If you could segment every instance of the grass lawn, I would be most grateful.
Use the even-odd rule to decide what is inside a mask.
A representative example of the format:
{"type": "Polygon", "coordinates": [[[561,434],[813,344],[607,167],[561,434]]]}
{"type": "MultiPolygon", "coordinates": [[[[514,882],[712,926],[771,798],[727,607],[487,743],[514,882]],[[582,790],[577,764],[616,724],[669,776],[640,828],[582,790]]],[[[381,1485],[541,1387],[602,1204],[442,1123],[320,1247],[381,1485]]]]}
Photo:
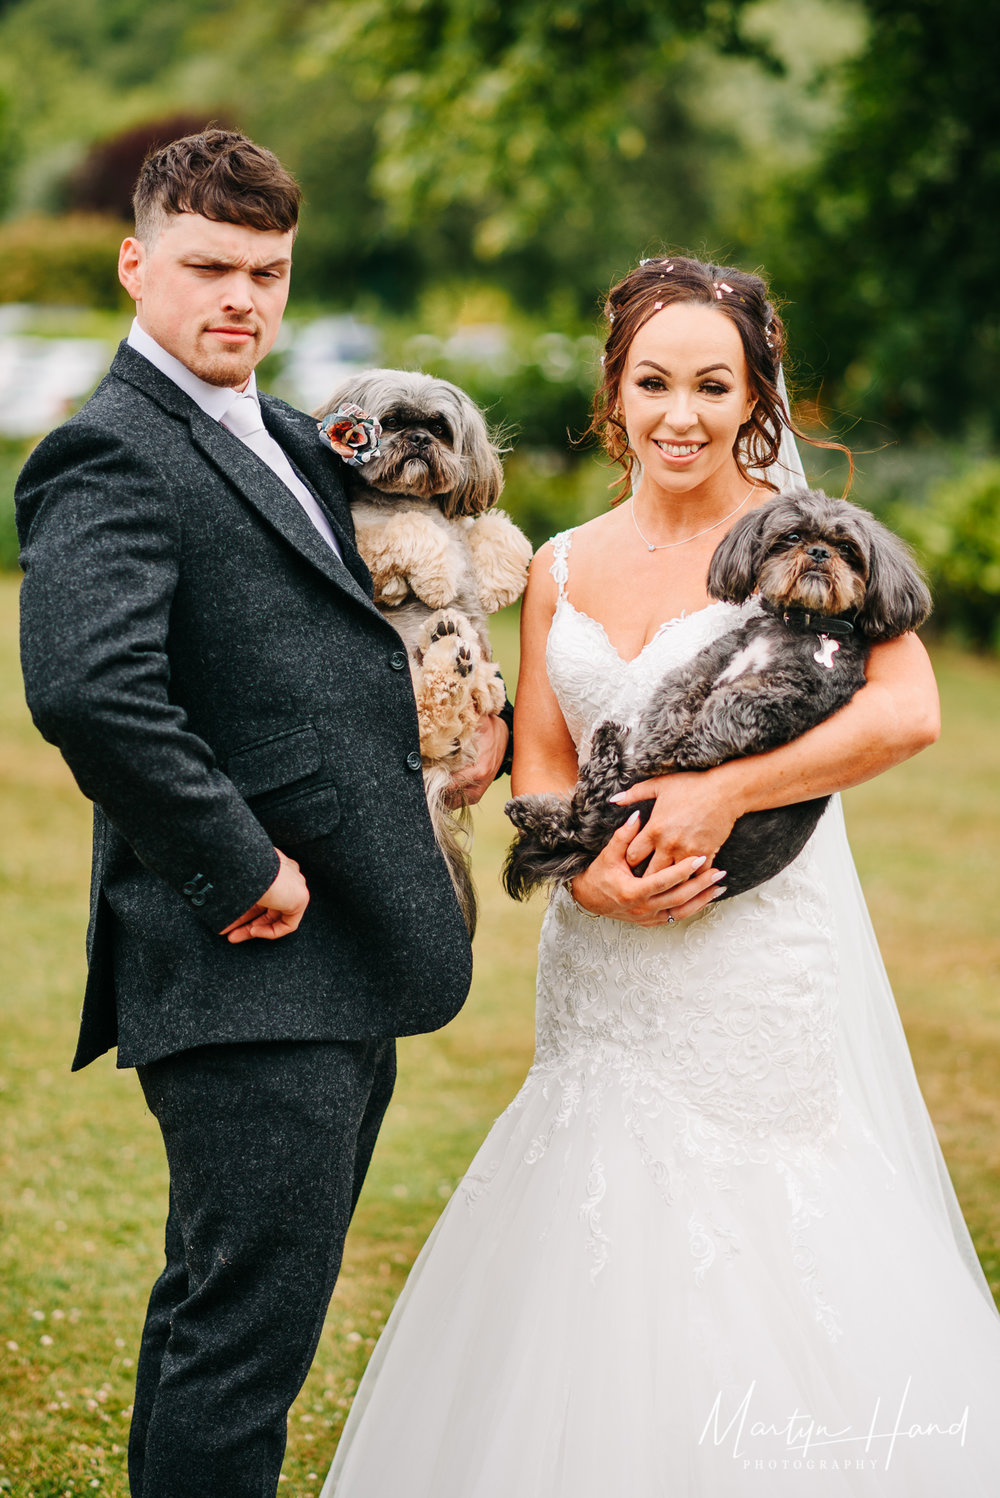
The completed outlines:
{"type": "MultiPolygon", "coordinates": [[[[90,814],[57,755],[36,736],[24,709],[16,660],[16,580],[0,579],[0,878],[7,937],[0,949],[4,1045],[0,1062],[0,1211],[0,1490],[26,1498],[95,1492],[125,1498],[124,1456],[135,1355],[146,1294],[160,1264],[166,1178],[159,1136],[131,1073],[117,1073],[110,1057],[72,1078],[68,1071],[82,986],[90,814]]],[[[945,704],[945,734],[935,749],[846,798],[858,861],[920,1074],[970,1224],[995,1288],[1000,1289],[1000,924],[995,893],[995,858],[1000,820],[993,765],[1000,721],[1000,665],[941,649],[936,656],[945,704]]],[[[283,1491],[304,1498],[320,1487],[359,1374],[411,1261],[491,1122],[516,1092],[532,1048],[534,951],[542,904],[514,908],[499,891],[496,875],[506,842],[502,788],[495,788],[478,814],[476,855],[482,908],[474,992],[462,1015],[442,1032],[401,1042],[399,1085],[362,1200],[316,1364],[293,1412],[283,1491]]],[[[516,651],[513,621],[505,617],[494,633],[511,682],[516,651]]]]}

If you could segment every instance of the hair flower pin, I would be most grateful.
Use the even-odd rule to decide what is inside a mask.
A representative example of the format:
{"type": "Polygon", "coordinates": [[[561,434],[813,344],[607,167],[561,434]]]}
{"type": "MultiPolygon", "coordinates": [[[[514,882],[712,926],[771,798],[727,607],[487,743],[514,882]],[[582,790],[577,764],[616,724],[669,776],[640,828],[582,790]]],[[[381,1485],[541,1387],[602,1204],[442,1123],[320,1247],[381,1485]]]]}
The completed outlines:
{"type": "Polygon", "coordinates": [[[334,412],[327,415],[318,424],[319,438],[350,466],[360,466],[368,462],[377,454],[382,430],[378,420],[369,416],[358,406],[352,403],[345,403],[334,412]]]}

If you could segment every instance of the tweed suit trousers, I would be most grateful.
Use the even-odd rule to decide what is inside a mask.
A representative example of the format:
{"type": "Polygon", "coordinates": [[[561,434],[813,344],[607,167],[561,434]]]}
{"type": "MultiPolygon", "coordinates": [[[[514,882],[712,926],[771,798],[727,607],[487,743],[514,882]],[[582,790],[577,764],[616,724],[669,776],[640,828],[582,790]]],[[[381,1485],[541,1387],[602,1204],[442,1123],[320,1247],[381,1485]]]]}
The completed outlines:
{"type": "Polygon", "coordinates": [[[163,1133],[171,1177],[165,1268],[152,1291],[140,1352],[129,1457],[131,1498],[270,1498],[276,1491],[285,1447],[287,1413],[311,1366],[341,1261],[343,1242],[395,1078],[395,1042],[389,1038],[355,1042],[267,1042],[199,1047],[138,1068],[141,1086],[163,1133]]]}

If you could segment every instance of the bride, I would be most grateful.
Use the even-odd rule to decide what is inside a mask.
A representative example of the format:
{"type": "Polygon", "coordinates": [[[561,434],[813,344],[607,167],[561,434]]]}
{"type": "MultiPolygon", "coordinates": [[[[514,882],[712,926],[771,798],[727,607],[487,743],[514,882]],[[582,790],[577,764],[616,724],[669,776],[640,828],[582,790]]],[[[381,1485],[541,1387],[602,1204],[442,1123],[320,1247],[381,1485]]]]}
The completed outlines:
{"type": "MultiPolygon", "coordinates": [[[[707,771],[667,776],[634,793],[657,801],[645,829],[628,822],[586,872],[551,897],[540,941],[536,1059],[521,1091],[494,1127],[424,1249],[369,1365],[322,1494],[327,1498],[734,1498],[749,1494],[988,1498],[1000,1485],[1000,1326],[921,1099],[849,855],[836,796],[802,855],[769,883],[717,905],[726,877],[712,860],[742,813],[835,792],[876,775],[930,743],[938,730],[934,681],[921,643],[912,635],[872,649],[866,686],[843,711],[783,749],[707,771]],[[653,854],[641,879],[630,870],[653,854]]],[[[599,720],[634,721],[656,681],[757,606],[711,602],[704,587],[709,556],[736,517],[801,476],[779,381],[784,330],[758,277],[681,258],[646,261],[614,288],[595,426],[635,487],[628,502],[546,545],[535,559],[524,604],[514,792],[568,792],[599,720]]]]}

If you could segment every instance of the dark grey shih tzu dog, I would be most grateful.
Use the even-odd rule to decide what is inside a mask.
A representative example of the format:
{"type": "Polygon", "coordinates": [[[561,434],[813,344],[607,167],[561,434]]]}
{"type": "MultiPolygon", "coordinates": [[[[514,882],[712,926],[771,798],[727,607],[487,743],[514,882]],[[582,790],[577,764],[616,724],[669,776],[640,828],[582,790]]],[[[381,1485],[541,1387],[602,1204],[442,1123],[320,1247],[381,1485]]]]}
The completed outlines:
{"type": "MultiPolygon", "coordinates": [[[[667,674],[632,731],[612,721],[598,725],[572,797],[533,794],[508,801],[506,811],[519,833],[509,852],[503,880],[510,895],[521,900],[540,883],[569,880],[584,870],[636,807],[611,805],[608,798],[641,781],[672,772],[703,769],[783,745],[839,710],[864,683],[867,656],[872,643],[892,639],[921,624],[932,607],[929,593],[901,542],[866,511],[816,490],[783,493],[743,516],[719,545],[710,564],[707,586],[712,597],[739,605],[756,592],[764,611],[704,648],[688,664],[667,674]]],[[[829,798],[750,813],[739,819],[715,860],[727,871],[726,899],[773,877],[800,852],[814,830],[829,798]]],[[[640,803],[646,819],[654,803],[640,803]]]]}
{"type": "Polygon", "coordinates": [[[461,813],[448,805],[451,775],[477,758],[477,726],[482,716],[501,711],[506,699],[503,682],[493,661],[486,616],[515,601],[524,589],[532,549],[526,537],[496,505],[504,483],[499,451],[476,404],[458,386],[420,372],[370,368],[347,378],[315,414],[321,419],[349,405],[376,419],[382,429],[376,453],[343,473],[354,519],[358,548],[372,575],[375,603],[400,634],[407,650],[416,698],[425,786],[435,836],[447,863],[470,931],[475,925],[476,901],[467,859],[467,830],[461,813]]]}

